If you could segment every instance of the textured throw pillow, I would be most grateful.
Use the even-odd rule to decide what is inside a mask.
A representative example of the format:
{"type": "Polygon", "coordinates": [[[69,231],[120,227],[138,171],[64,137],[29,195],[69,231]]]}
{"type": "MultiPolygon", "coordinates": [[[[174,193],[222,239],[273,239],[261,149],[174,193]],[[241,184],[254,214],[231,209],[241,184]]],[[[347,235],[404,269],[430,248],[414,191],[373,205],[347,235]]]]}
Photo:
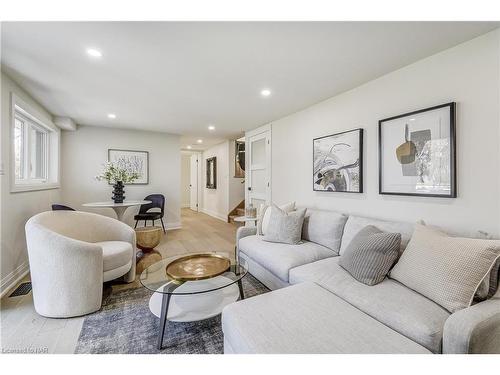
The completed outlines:
{"type": "Polygon", "coordinates": [[[498,288],[499,275],[500,261],[500,257],[494,265],[491,270],[489,274],[485,276],[477,290],[473,300],[480,301],[485,300],[493,296],[496,292],[498,288]]]}
{"type": "Polygon", "coordinates": [[[270,218],[268,226],[264,235],[263,240],[271,242],[276,242],[290,244],[298,244],[301,240],[302,229],[306,208],[288,213],[276,206],[273,206],[269,209],[270,213],[270,218]]]}
{"type": "Polygon", "coordinates": [[[452,237],[436,229],[417,224],[412,237],[406,249],[390,273],[390,277],[432,300],[452,313],[456,311],[470,306],[474,296],[481,282],[490,272],[494,264],[500,256],[500,241],[452,237]]]}
{"type": "MultiPolygon", "coordinates": [[[[477,302],[485,300],[493,296],[497,290],[498,284],[498,274],[500,266],[500,258],[499,258],[488,275],[485,276],[479,286],[474,296],[473,300],[477,302]]],[[[441,231],[440,227],[427,225],[424,220],[420,220],[416,223],[441,231]]],[[[491,239],[486,237],[484,232],[478,231],[479,238],[486,239],[491,239]]]]}
{"type": "MultiPolygon", "coordinates": [[[[474,298],[475,301],[481,301],[491,297],[495,294],[498,288],[498,281],[500,265],[500,257],[493,267],[489,275],[484,278],[479,287],[474,298]]],[[[487,233],[478,230],[478,238],[489,239],[487,233]]]]}
{"type": "Polygon", "coordinates": [[[489,298],[496,294],[497,291],[499,287],[500,277],[500,256],[497,260],[490,273],[489,290],[489,294],[488,292],[487,298],[489,298]]]}
{"type": "MultiPolygon", "coordinates": [[[[257,233],[260,235],[264,235],[269,224],[271,214],[270,205],[261,204],[259,212],[259,217],[257,223],[257,233]]],[[[283,205],[279,206],[280,209],[288,213],[289,212],[295,211],[295,202],[291,202],[283,205]]]]}
{"type": "Polygon", "coordinates": [[[382,282],[398,257],[401,243],[401,233],[386,233],[373,226],[367,226],[356,234],[340,258],[339,265],[352,275],[355,279],[367,285],[374,285],[382,282]]]}

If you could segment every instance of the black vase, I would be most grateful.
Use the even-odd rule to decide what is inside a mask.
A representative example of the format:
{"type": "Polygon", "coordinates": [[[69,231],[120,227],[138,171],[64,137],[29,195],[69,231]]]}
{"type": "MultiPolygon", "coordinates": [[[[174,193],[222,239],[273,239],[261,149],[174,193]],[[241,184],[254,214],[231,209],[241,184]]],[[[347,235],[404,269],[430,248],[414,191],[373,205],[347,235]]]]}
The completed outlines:
{"type": "Polygon", "coordinates": [[[124,192],[124,186],[122,181],[118,181],[112,186],[114,186],[112,199],[114,202],[115,203],[123,203],[124,199],[125,199],[124,192]]]}

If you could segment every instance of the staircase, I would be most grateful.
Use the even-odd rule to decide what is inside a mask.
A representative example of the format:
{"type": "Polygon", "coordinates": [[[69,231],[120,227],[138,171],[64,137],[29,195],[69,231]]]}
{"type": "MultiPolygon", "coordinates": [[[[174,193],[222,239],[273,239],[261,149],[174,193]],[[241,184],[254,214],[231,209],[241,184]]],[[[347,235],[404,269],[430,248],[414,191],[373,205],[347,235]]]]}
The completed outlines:
{"type": "Polygon", "coordinates": [[[244,223],[236,222],[234,220],[235,217],[241,216],[245,216],[245,208],[244,210],[245,205],[245,201],[243,200],[240,204],[231,211],[228,216],[228,223],[233,223],[240,226],[243,225],[244,225],[244,223]]]}

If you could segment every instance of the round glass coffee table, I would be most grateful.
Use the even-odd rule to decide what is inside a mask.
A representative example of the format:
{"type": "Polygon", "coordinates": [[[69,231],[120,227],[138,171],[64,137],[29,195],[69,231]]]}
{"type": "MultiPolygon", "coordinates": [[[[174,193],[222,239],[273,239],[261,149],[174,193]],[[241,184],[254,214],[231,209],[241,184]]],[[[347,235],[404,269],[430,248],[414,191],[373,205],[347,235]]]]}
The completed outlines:
{"type": "Polygon", "coordinates": [[[185,256],[169,257],[151,265],[141,273],[140,280],[143,286],[154,292],[149,302],[149,307],[152,313],[159,317],[159,324],[158,349],[162,348],[167,319],[173,322],[187,322],[207,319],[220,314],[225,306],[240,299],[245,299],[241,280],[247,275],[247,267],[243,262],[234,263],[220,253],[201,253],[185,256]],[[218,274],[199,276],[201,265],[196,263],[196,256],[213,256],[223,259],[227,262],[218,274]],[[180,258],[183,258],[183,276],[190,281],[177,278],[171,272],[167,272],[167,266],[170,271],[180,258]],[[195,279],[199,277],[203,279],[195,279]]]}

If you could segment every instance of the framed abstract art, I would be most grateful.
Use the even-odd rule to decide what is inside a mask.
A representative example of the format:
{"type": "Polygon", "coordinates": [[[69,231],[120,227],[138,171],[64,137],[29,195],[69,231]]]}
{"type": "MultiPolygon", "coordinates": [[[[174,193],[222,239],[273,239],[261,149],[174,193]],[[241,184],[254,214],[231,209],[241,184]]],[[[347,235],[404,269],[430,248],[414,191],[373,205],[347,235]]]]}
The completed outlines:
{"type": "Polygon", "coordinates": [[[456,140],[455,121],[456,103],[452,102],[388,118],[379,121],[379,194],[454,198],[457,196],[456,181],[456,140]]]}
{"type": "Polygon", "coordinates": [[[313,139],[313,190],[318,191],[358,193],[363,193],[363,129],[356,129],[313,139]]]}
{"type": "Polygon", "coordinates": [[[126,169],[130,173],[139,173],[139,178],[129,184],[140,185],[145,185],[149,183],[149,152],[145,151],[141,151],[117,149],[108,149],[108,161],[114,163],[121,168],[126,169]]]}

